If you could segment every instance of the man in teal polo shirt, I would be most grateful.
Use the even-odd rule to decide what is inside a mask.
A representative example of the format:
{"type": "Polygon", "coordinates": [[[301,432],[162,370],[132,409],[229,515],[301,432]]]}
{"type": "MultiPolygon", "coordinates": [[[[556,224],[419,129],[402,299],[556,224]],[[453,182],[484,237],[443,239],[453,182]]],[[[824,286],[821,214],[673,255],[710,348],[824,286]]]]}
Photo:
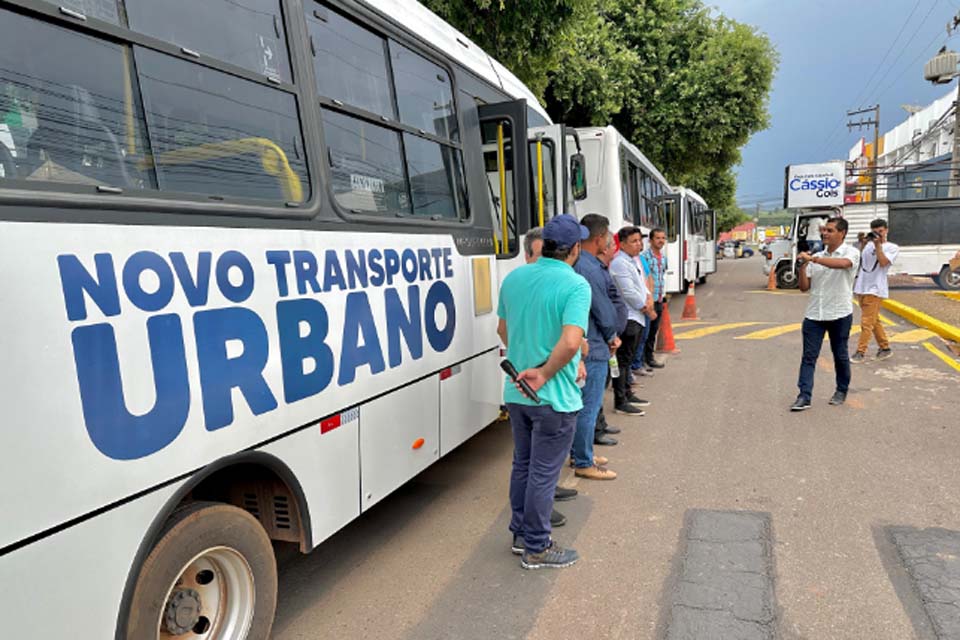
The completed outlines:
{"type": "Polygon", "coordinates": [[[513,534],[513,552],[522,556],[521,565],[527,569],[570,566],[578,559],[576,551],[562,548],[552,541],[550,520],[556,483],[573,441],[577,415],[582,406],[581,394],[577,382],[580,372],[580,349],[587,326],[591,301],[591,286],[571,268],[580,254],[579,242],[589,234],[571,215],[563,214],[552,219],[544,226],[542,255],[538,261],[515,269],[504,280],[500,290],[498,334],[507,348],[507,357],[520,372],[519,378],[525,380],[539,396],[539,404],[527,397],[508,378],[504,394],[510,416],[515,445],[510,487],[512,515],[509,529],[513,534]]]}

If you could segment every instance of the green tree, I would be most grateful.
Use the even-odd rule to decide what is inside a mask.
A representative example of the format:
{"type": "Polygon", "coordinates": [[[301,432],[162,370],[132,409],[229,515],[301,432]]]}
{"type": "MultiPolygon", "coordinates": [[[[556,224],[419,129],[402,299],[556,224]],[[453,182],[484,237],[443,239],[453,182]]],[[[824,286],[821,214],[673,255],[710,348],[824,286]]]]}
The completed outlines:
{"type": "Polygon", "coordinates": [[[743,210],[736,207],[730,207],[718,211],[717,216],[717,226],[719,232],[725,232],[729,231],[735,227],[751,220],[751,216],[743,210]]]}
{"type": "Polygon", "coordinates": [[[597,0],[458,0],[423,0],[426,6],[480,45],[485,51],[509,69],[539,97],[543,97],[548,81],[548,70],[556,68],[560,55],[559,40],[572,30],[575,16],[589,15],[597,0]]]}
{"type": "Polygon", "coordinates": [[[751,27],[719,15],[697,0],[424,0],[428,6],[475,41],[517,75],[537,95],[544,98],[550,115],[557,121],[576,126],[613,124],[662,170],[671,183],[692,187],[714,208],[732,208],[736,184],[733,168],[740,162],[740,150],[752,134],[768,126],[767,100],[778,57],[768,38],[751,27]]]}

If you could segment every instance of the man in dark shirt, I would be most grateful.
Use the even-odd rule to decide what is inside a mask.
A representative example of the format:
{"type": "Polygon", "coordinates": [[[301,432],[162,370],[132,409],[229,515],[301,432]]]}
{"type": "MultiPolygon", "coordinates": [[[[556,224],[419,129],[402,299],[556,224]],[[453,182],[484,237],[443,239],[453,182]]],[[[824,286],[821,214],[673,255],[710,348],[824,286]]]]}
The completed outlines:
{"type": "Polygon", "coordinates": [[[588,373],[582,390],[583,407],[578,416],[573,445],[573,456],[576,476],[589,479],[611,480],[616,478],[616,473],[604,466],[606,459],[593,456],[593,439],[597,415],[602,404],[603,394],[608,372],[608,361],[621,343],[617,333],[617,312],[607,293],[614,284],[598,257],[606,248],[609,226],[607,219],[599,214],[586,214],[580,222],[590,233],[589,237],[581,242],[581,255],[574,267],[575,271],[585,278],[591,289],[591,302],[587,335],[589,351],[584,361],[588,373]]]}
{"type": "MultiPolygon", "coordinates": [[[[621,433],[620,429],[607,424],[601,402],[601,407],[598,413],[594,435],[594,445],[612,446],[618,444],[617,440],[610,435],[621,433]]],[[[618,288],[611,276],[608,293],[617,313],[617,333],[621,336],[626,327],[628,316],[628,309],[618,288]]],[[[609,274],[609,266],[617,250],[612,233],[608,233],[605,250],[597,257],[609,274]]],[[[611,384],[609,374],[605,388],[611,384]]]]}

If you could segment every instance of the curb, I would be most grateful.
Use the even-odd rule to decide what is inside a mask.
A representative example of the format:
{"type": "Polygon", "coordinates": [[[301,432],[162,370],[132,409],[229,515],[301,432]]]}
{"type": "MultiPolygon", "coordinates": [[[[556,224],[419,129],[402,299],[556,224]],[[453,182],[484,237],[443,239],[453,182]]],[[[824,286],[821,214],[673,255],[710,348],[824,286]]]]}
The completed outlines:
{"type": "Polygon", "coordinates": [[[888,310],[906,319],[917,326],[929,329],[944,338],[956,342],[960,342],[960,328],[949,324],[935,318],[918,310],[891,299],[883,299],[882,306],[888,310]]]}

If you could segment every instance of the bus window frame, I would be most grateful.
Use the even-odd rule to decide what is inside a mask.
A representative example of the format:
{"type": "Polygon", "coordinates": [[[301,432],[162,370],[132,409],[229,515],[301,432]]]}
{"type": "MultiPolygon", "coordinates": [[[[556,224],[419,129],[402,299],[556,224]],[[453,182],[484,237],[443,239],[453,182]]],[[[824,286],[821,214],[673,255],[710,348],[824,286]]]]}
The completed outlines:
{"type": "MultiPolygon", "coordinates": [[[[292,95],[294,99],[306,169],[309,197],[302,202],[288,202],[149,189],[141,190],[124,189],[119,193],[106,193],[100,190],[103,185],[88,186],[79,184],[6,179],[0,191],[0,204],[52,206],[76,209],[91,209],[200,214],[219,216],[233,215],[285,219],[302,219],[316,217],[320,211],[320,178],[315,160],[323,154],[311,152],[310,147],[326,150],[313,144],[318,137],[318,114],[308,109],[303,95],[309,89],[304,82],[304,42],[295,36],[301,33],[299,24],[291,22],[294,12],[289,11],[289,0],[278,0],[286,35],[293,82],[279,80],[204,54],[189,55],[180,47],[133,30],[122,24],[118,25],[92,17],[81,19],[60,12],[58,5],[44,0],[8,0],[4,8],[30,18],[87,35],[132,49],[137,46],[292,95]]],[[[140,92],[138,71],[134,62],[132,73],[135,91],[140,92]]],[[[149,129],[145,125],[146,139],[149,144],[149,129]]]]}
{"type": "MultiPolygon", "coordinates": [[[[311,99],[318,105],[317,111],[321,154],[319,169],[323,177],[321,188],[324,192],[332,209],[341,220],[348,222],[381,225],[388,219],[393,224],[404,226],[451,227],[462,228],[474,225],[476,216],[470,204],[464,147],[462,138],[463,126],[455,71],[446,60],[437,58],[432,52],[427,53],[421,44],[357,11],[347,11],[345,7],[329,0],[305,0],[302,5],[305,13],[309,7],[318,6],[332,11],[384,39],[384,54],[391,82],[390,91],[396,113],[396,119],[386,117],[320,94],[313,68],[313,57],[307,52],[307,66],[313,95],[311,99]],[[327,109],[395,131],[400,134],[400,148],[404,164],[405,180],[409,190],[406,149],[402,134],[407,133],[458,150],[461,158],[462,181],[465,195],[463,205],[466,217],[436,219],[397,212],[371,213],[346,209],[337,199],[333,191],[332,172],[326,157],[328,149],[323,129],[322,109],[327,109]],[[403,123],[400,119],[398,100],[389,43],[391,39],[444,70],[448,76],[460,139],[457,143],[403,123]]],[[[309,43],[310,36],[305,17],[303,21],[305,43],[309,43]]]]}

